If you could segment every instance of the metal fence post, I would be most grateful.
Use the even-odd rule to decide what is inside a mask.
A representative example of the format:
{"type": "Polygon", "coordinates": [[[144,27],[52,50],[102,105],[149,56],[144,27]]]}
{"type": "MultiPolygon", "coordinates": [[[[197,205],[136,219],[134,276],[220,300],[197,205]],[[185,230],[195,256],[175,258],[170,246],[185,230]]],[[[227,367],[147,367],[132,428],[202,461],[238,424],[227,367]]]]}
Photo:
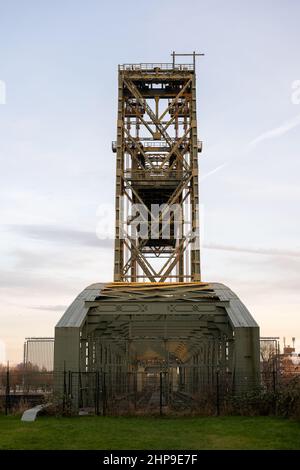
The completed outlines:
{"type": "Polygon", "coordinates": [[[216,375],[216,406],[217,416],[221,415],[220,414],[220,398],[219,381],[219,371],[217,368],[216,375]]]}
{"type": "Polygon", "coordinates": [[[273,411],[274,415],[276,415],[277,403],[277,398],[276,394],[277,390],[277,383],[276,371],[273,364],[272,378],[273,384],[273,411]]]}
{"type": "Polygon", "coordinates": [[[5,415],[8,415],[8,413],[10,410],[10,378],[9,361],[7,364],[6,381],[6,387],[5,404],[5,415]]]}
{"type": "Polygon", "coordinates": [[[161,371],[160,373],[160,398],[159,402],[160,410],[159,412],[160,414],[161,417],[163,413],[162,407],[163,403],[163,389],[162,391],[163,385],[163,376],[161,371]]]}
{"type": "Polygon", "coordinates": [[[65,362],[64,360],[64,364],[63,379],[63,412],[65,411],[66,401],[67,392],[66,375],[65,362]]]}
{"type": "Polygon", "coordinates": [[[104,417],[106,414],[107,407],[106,398],[106,385],[105,372],[103,372],[102,375],[102,413],[104,417]]]}
{"type": "Polygon", "coordinates": [[[72,373],[69,369],[68,374],[68,396],[70,400],[72,396],[72,373]]]}
{"type": "Polygon", "coordinates": [[[139,372],[135,371],[134,376],[134,408],[136,411],[137,407],[137,383],[138,379],[137,375],[138,373],[139,372]]]}
{"type": "Polygon", "coordinates": [[[273,367],[272,374],[272,379],[273,391],[275,394],[276,390],[276,372],[274,366],[273,367]]]}
{"type": "Polygon", "coordinates": [[[95,413],[98,417],[99,413],[99,393],[100,389],[99,378],[99,371],[96,371],[95,382],[96,391],[95,396],[95,413]]]}
{"type": "Polygon", "coordinates": [[[83,408],[83,396],[82,383],[82,379],[81,370],[79,370],[78,375],[78,380],[79,396],[79,408],[83,408]]]}
{"type": "Polygon", "coordinates": [[[170,398],[172,391],[172,375],[171,377],[169,369],[166,373],[166,405],[169,406],[170,402],[170,398]]]}

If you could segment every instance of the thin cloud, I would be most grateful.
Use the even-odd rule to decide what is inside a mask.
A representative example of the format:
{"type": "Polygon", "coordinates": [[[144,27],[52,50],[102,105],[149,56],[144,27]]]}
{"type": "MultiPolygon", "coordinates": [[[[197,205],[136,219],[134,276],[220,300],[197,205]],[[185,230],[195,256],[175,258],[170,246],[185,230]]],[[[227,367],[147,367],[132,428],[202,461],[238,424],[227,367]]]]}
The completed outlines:
{"type": "MultiPolygon", "coordinates": [[[[96,235],[92,232],[82,231],[74,229],[56,228],[52,226],[30,225],[9,225],[10,229],[15,233],[35,239],[44,240],[55,242],[72,243],[75,245],[82,245],[94,247],[99,246],[106,248],[112,248],[113,240],[107,239],[97,239],[96,235]]],[[[259,247],[244,247],[232,245],[226,245],[214,243],[210,243],[208,244],[203,244],[203,248],[209,249],[235,252],[259,254],[275,256],[296,257],[300,257],[300,250],[289,250],[261,248],[259,247]]],[[[26,259],[26,266],[28,263],[28,259],[26,259]]],[[[32,260],[29,256],[29,261],[32,262],[32,260]]]]}
{"type": "Polygon", "coordinates": [[[25,224],[14,224],[7,226],[9,231],[24,237],[44,241],[48,241],[57,243],[81,245],[92,247],[96,247],[111,248],[113,245],[113,240],[109,239],[98,239],[96,233],[74,229],[56,227],[51,225],[25,224]]]}
{"type": "Polygon", "coordinates": [[[44,305],[46,306],[41,305],[39,306],[33,306],[27,307],[35,310],[50,311],[55,311],[53,312],[60,311],[64,311],[68,308],[67,307],[66,305],[44,305]]]}
{"type": "Polygon", "coordinates": [[[212,170],[207,173],[202,177],[201,176],[201,181],[202,181],[208,177],[215,173],[223,168],[228,165],[229,162],[225,162],[227,163],[224,163],[212,170]]]}
{"type": "Polygon", "coordinates": [[[249,149],[254,147],[258,144],[266,140],[282,136],[291,130],[299,126],[300,124],[300,115],[298,115],[293,118],[285,122],[279,126],[264,133],[259,136],[250,142],[248,145],[249,149]]]}
{"type": "Polygon", "coordinates": [[[201,181],[205,180],[208,177],[216,173],[234,161],[244,157],[248,156],[249,152],[262,142],[270,139],[279,137],[287,133],[291,130],[299,126],[300,126],[300,114],[285,122],[279,126],[263,133],[251,141],[247,144],[240,151],[237,155],[230,158],[225,162],[201,177],[201,181]]]}
{"type": "Polygon", "coordinates": [[[300,279],[289,276],[288,278],[282,279],[282,277],[279,277],[271,279],[269,276],[259,277],[255,279],[252,279],[247,276],[243,278],[241,277],[233,277],[225,282],[235,290],[235,286],[240,291],[244,292],[248,291],[249,295],[253,298],[253,294],[255,291],[255,299],[256,301],[262,296],[265,300],[268,296],[265,294],[271,293],[273,299],[277,294],[278,297],[282,297],[282,295],[296,296],[298,299],[298,294],[300,286],[300,279]]]}
{"type": "Polygon", "coordinates": [[[43,275],[39,272],[31,272],[27,270],[0,270],[0,277],[1,281],[0,288],[1,291],[11,292],[12,299],[16,296],[23,295],[24,291],[33,292],[45,295],[72,294],[83,287],[81,279],[74,279],[74,277],[66,277],[63,283],[59,277],[43,275]]]}
{"type": "Polygon", "coordinates": [[[254,247],[244,247],[227,245],[217,244],[204,244],[203,247],[207,249],[227,251],[233,252],[246,253],[266,255],[272,256],[293,257],[300,257],[300,250],[287,250],[273,249],[254,247]]]}

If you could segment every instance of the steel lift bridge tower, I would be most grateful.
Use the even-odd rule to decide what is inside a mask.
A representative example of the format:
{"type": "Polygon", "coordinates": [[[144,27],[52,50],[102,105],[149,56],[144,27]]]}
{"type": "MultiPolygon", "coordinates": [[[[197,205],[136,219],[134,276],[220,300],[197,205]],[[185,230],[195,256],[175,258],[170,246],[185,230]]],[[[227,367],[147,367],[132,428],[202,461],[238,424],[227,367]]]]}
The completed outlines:
{"type": "Polygon", "coordinates": [[[196,54],[193,52],[193,64],[181,65],[175,63],[175,53],[173,53],[173,64],[126,64],[119,67],[119,81],[117,141],[113,143],[113,150],[117,155],[116,186],[116,215],[115,266],[114,275],[115,281],[148,281],[153,282],[176,281],[180,282],[200,281],[200,258],[198,224],[198,152],[201,152],[202,144],[197,138],[195,65],[196,54]],[[136,233],[137,227],[141,233],[139,238],[136,233]],[[158,259],[165,262],[155,264],[158,259]]]}
{"type": "MultiPolygon", "coordinates": [[[[198,154],[203,146],[197,137],[195,60],[198,54],[181,54],[192,57],[192,64],[180,64],[176,61],[178,54],[172,53],[172,63],[123,64],[118,69],[118,97],[117,140],[111,145],[116,157],[116,215],[114,282],[94,284],[88,287],[74,300],[57,325],[55,331],[55,370],[58,378],[66,370],[72,373],[74,407],[89,400],[89,383],[82,385],[81,373],[106,372],[110,395],[115,398],[131,390],[133,379],[138,393],[144,393],[145,377],[154,376],[161,370],[166,371],[168,383],[167,388],[171,394],[180,390],[191,396],[207,392],[213,387],[217,376],[235,391],[247,390],[257,385],[259,380],[259,328],[247,309],[235,294],[222,283],[201,282],[198,211],[199,207],[198,154]]],[[[57,379],[57,392],[62,390],[62,381],[57,379]]]]}

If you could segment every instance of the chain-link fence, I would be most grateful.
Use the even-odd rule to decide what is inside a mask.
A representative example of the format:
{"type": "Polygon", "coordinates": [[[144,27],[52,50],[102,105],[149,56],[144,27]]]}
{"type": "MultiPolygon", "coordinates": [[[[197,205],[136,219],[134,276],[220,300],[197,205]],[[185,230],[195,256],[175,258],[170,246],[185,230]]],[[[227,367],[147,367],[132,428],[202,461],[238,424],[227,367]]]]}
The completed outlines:
{"type": "Polygon", "coordinates": [[[219,413],[222,401],[226,395],[231,393],[231,383],[220,378],[220,373],[216,371],[215,380],[208,384],[196,384],[194,380],[187,380],[183,383],[169,371],[161,371],[156,373],[134,372],[122,373],[116,382],[110,373],[101,371],[87,373],[77,372],[65,372],[61,389],[63,398],[63,409],[77,402],[79,409],[104,415],[141,414],[166,414],[192,412],[201,412],[205,407],[207,413],[219,413]]]}
{"type": "Polygon", "coordinates": [[[300,415],[300,374],[285,375],[274,369],[262,370],[260,385],[248,383],[247,389],[242,387],[233,389],[233,377],[225,371],[217,369],[208,374],[209,382],[203,382],[201,375],[193,368],[186,367],[184,373],[172,370],[163,370],[149,373],[136,371],[121,373],[117,377],[108,371],[81,372],[67,371],[57,373],[49,372],[16,370],[0,372],[0,410],[7,414],[42,403],[52,403],[58,413],[67,414],[126,415],[213,415],[239,413],[237,414],[261,414],[300,415]]]}
{"type": "Polygon", "coordinates": [[[54,385],[54,372],[17,369],[10,370],[8,369],[0,371],[0,411],[5,412],[6,414],[21,407],[28,407],[37,405],[50,400],[53,395],[54,385]]]}

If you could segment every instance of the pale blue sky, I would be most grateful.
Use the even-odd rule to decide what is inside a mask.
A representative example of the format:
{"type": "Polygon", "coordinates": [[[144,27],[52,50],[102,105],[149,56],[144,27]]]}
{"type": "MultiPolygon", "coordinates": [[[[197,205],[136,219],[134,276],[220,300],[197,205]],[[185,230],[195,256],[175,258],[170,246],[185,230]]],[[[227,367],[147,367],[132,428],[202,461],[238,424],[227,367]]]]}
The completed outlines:
{"type": "Polygon", "coordinates": [[[204,141],[204,150],[200,160],[202,180],[201,192],[204,226],[202,262],[203,279],[224,282],[239,294],[261,326],[262,334],[300,338],[300,283],[299,279],[300,257],[299,184],[300,104],[293,104],[291,98],[293,81],[300,80],[299,40],[300,3],[296,1],[169,1],[75,1],[0,1],[0,79],[6,82],[7,103],[0,106],[0,182],[1,194],[0,337],[7,346],[7,356],[13,361],[21,360],[24,336],[51,336],[64,307],[90,282],[112,279],[113,254],[110,247],[97,241],[95,234],[97,223],[96,211],[100,202],[112,202],[114,195],[114,156],[109,148],[115,137],[117,78],[117,64],[127,62],[168,62],[170,51],[187,52],[195,50],[206,54],[198,61],[197,78],[199,137],[204,141]]]}

